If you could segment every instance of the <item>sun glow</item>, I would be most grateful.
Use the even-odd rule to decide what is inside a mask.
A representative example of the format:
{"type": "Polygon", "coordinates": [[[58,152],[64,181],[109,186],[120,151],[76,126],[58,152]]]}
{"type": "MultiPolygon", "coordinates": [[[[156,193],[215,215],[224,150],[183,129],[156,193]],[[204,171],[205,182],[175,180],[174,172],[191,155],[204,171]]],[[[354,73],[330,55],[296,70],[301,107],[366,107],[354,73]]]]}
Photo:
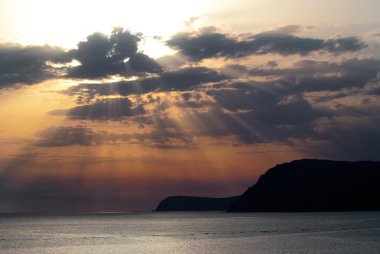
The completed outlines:
{"type": "Polygon", "coordinates": [[[6,3],[0,3],[1,13],[9,16],[2,18],[8,22],[1,22],[1,30],[7,30],[2,35],[7,34],[7,38],[0,38],[1,41],[13,40],[15,39],[21,43],[30,44],[49,44],[69,48],[74,48],[79,41],[85,39],[86,36],[94,32],[110,33],[113,27],[123,27],[135,33],[141,32],[147,37],[142,50],[154,57],[160,56],[169,52],[156,37],[165,38],[172,34],[181,30],[188,24],[187,21],[194,17],[202,16],[208,7],[201,1],[187,1],[189,2],[167,0],[165,1],[151,1],[147,0],[135,1],[121,0],[97,1],[78,1],[70,0],[62,2],[42,0],[29,1],[27,0],[16,0],[11,2],[12,6],[6,3]],[[11,19],[12,26],[9,26],[9,19],[11,19]]]}

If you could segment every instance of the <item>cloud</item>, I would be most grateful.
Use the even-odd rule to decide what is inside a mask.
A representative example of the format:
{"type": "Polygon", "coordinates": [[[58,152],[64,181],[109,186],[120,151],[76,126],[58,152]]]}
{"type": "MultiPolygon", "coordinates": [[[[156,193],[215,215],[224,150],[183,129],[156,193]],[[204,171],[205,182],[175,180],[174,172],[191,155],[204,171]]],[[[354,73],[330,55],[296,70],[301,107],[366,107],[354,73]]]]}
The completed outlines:
{"type": "MultiPolygon", "coordinates": [[[[298,146],[305,154],[316,155],[321,149],[315,143],[338,148],[334,153],[330,151],[331,156],[347,159],[349,155],[355,158],[363,157],[366,152],[357,152],[358,157],[352,156],[356,150],[353,142],[341,142],[347,134],[347,140],[351,140],[350,136],[357,132],[355,143],[362,142],[361,147],[365,150],[366,144],[373,149],[373,144],[366,133],[378,135],[374,129],[376,112],[380,109],[376,98],[364,96],[377,96],[377,87],[380,64],[377,59],[350,59],[338,62],[302,60],[287,68],[279,68],[277,63],[272,63],[261,68],[249,68],[243,65],[228,65],[224,69],[242,74],[235,79],[212,69],[201,67],[192,67],[161,73],[156,77],[146,78],[136,82],[123,82],[108,84],[85,84],[69,88],[65,93],[72,95],[92,96],[129,95],[139,95],[164,91],[180,91],[171,105],[158,98],[145,102],[152,106],[144,116],[133,118],[136,122],[152,130],[150,140],[135,135],[134,140],[138,143],[162,148],[175,146],[176,142],[182,144],[178,147],[194,146],[193,138],[204,137],[218,139],[227,138],[233,140],[234,145],[269,143],[281,143],[291,146],[298,146]],[[171,107],[176,107],[181,111],[175,119],[164,113],[171,107]],[[243,79],[244,75],[255,77],[266,77],[261,81],[243,79]],[[361,104],[352,104],[353,98],[360,98],[361,104]],[[363,125],[352,125],[351,121],[358,122],[363,121],[363,125]]],[[[368,158],[375,158],[373,152],[367,151],[368,158]]]]}
{"type": "Polygon", "coordinates": [[[155,127],[152,131],[138,132],[114,133],[106,131],[95,131],[91,128],[82,125],[74,126],[53,126],[38,132],[34,135],[38,138],[33,144],[38,147],[61,147],[78,145],[76,146],[94,146],[108,144],[114,144],[126,142],[131,145],[131,144],[162,149],[192,148],[195,146],[192,140],[191,136],[181,131],[175,123],[167,118],[156,118],[153,122],[152,119],[144,119],[150,122],[155,127]]]}
{"type": "Polygon", "coordinates": [[[154,92],[177,91],[183,91],[190,90],[208,83],[219,82],[228,79],[228,76],[210,68],[202,67],[189,67],[171,71],[161,72],[158,77],[143,78],[138,81],[125,81],[106,84],[83,84],[71,87],[64,92],[65,94],[72,95],[78,95],[84,97],[92,98],[96,95],[101,95],[105,96],[112,95],[120,95],[124,96],[134,94],[142,94],[154,92]]]}
{"type": "Polygon", "coordinates": [[[160,78],[163,82],[166,89],[183,90],[187,90],[188,88],[195,87],[202,85],[206,83],[217,82],[228,79],[229,77],[215,70],[209,68],[203,67],[188,67],[190,68],[185,68],[173,71],[163,72],[160,78]]]}
{"type": "Polygon", "coordinates": [[[35,84],[48,79],[57,77],[56,71],[59,71],[48,64],[48,62],[61,63],[66,63],[72,60],[62,48],[47,46],[24,46],[16,44],[0,44],[0,88],[9,87],[18,84],[35,84]]]}
{"type": "MultiPolygon", "coordinates": [[[[97,79],[117,75],[126,76],[137,75],[142,76],[146,73],[159,74],[159,79],[150,78],[142,80],[148,87],[160,86],[166,83],[173,86],[176,73],[184,77],[187,73],[191,77],[196,74],[190,71],[199,72],[201,67],[185,68],[174,71],[166,71],[158,62],[142,52],[139,52],[139,44],[144,36],[134,33],[116,27],[110,35],[95,33],[88,36],[85,40],[78,43],[77,48],[67,51],[57,47],[45,46],[24,46],[12,44],[0,44],[0,87],[7,87],[17,84],[34,84],[48,79],[60,77],[84,79],[97,79]],[[74,60],[78,62],[77,66],[69,65],[74,60]],[[161,85],[148,84],[149,82],[160,83],[161,85]],[[63,64],[62,66],[54,65],[57,63],[63,64]]],[[[216,57],[236,58],[251,55],[274,53],[285,55],[297,54],[304,55],[317,51],[323,51],[336,54],[344,52],[352,52],[365,48],[365,44],[355,37],[349,37],[323,40],[323,39],[304,38],[293,35],[301,28],[297,26],[288,26],[279,29],[254,35],[250,34],[236,36],[219,32],[213,28],[203,29],[199,32],[189,33],[180,33],[175,35],[165,43],[171,47],[176,49],[193,61],[216,57]]],[[[178,55],[160,59],[160,63],[178,66],[187,63],[178,55]]],[[[179,87],[186,81],[182,80],[175,87],[179,87]]],[[[183,87],[190,87],[184,83],[183,87]]]]}
{"type": "Polygon", "coordinates": [[[254,76],[276,76],[280,78],[280,80],[285,80],[293,84],[289,86],[295,91],[334,91],[349,88],[362,88],[371,81],[378,79],[378,74],[380,71],[380,61],[373,59],[350,59],[339,63],[322,61],[304,60],[297,62],[292,68],[280,69],[282,68],[254,69],[250,70],[249,73],[254,76]]]}
{"type": "Polygon", "coordinates": [[[56,115],[67,115],[70,119],[87,120],[118,120],[123,118],[132,116],[141,115],[145,113],[144,107],[140,105],[134,106],[132,102],[127,98],[111,98],[99,100],[91,104],[86,105],[78,106],[68,109],[58,109],[51,112],[51,114],[56,115]]]}
{"type": "Polygon", "coordinates": [[[380,96],[380,86],[376,86],[376,87],[371,88],[370,91],[367,92],[372,95],[376,95],[380,96]]]}
{"type": "Polygon", "coordinates": [[[120,28],[115,28],[110,36],[100,33],[96,33],[89,35],[85,41],[79,42],[77,48],[67,51],[63,50],[62,48],[49,46],[24,46],[16,44],[0,44],[0,88],[12,86],[16,84],[33,84],[41,82],[45,80],[58,77],[95,79],[115,75],[119,75],[128,76],[137,73],[159,73],[164,69],[153,59],[146,55],[138,51],[138,44],[142,39],[142,34],[133,34],[120,28]],[[78,61],[80,64],[76,66],[67,65],[74,60],[78,61]],[[55,64],[63,64],[61,67],[55,64]]]}
{"type": "Polygon", "coordinates": [[[120,28],[115,28],[110,36],[105,35],[101,33],[95,33],[87,37],[87,40],[79,43],[77,49],[70,51],[73,58],[80,62],[81,65],[72,68],[68,70],[68,77],[79,78],[99,78],[114,75],[127,75],[131,72],[147,72],[154,73],[159,72],[162,70],[161,66],[148,56],[142,53],[138,53],[138,44],[142,39],[142,34],[133,34],[120,28]]]}
{"type": "Polygon", "coordinates": [[[161,66],[154,60],[148,56],[142,53],[136,53],[128,62],[129,65],[132,70],[139,73],[142,72],[155,73],[159,73],[163,70],[161,66]]]}
{"type": "MultiPolygon", "coordinates": [[[[289,95],[278,93],[274,90],[270,91],[268,88],[264,90],[254,84],[248,85],[245,89],[229,89],[211,90],[207,93],[212,96],[218,105],[230,111],[237,112],[244,110],[251,111],[248,114],[257,121],[262,123],[277,124],[288,124],[301,123],[310,120],[318,115],[318,112],[314,110],[308,102],[303,98],[301,94],[293,94],[289,95]]],[[[233,87],[236,84],[232,84],[229,86],[233,87]]]]}
{"type": "MultiPolygon", "coordinates": [[[[379,103],[379,83],[380,61],[372,58],[351,59],[343,58],[338,61],[318,61],[307,59],[306,55],[315,52],[326,52],[333,55],[360,50],[366,46],[359,38],[349,37],[330,39],[319,39],[298,36],[302,28],[298,26],[289,26],[257,34],[234,35],[220,32],[213,28],[204,29],[198,32],[180,33],[168,40],[167,44],[179,51],[175,58],[182,54],[192,61],[216,57],[233,58],[264,54],[301,55],[293,64],[287,58],[285,66],[281,59],[270,60],[259,67],[248,66],[245,61],[227,61],[219,70],[203,66],[190,66],[180,62],[175,69],[167,70],[138,49],[141,36],[118,28],[110,35],[96,33],[79,43],[77,48],[69,51],[47,46],[35,47],[24,47],[17,45],[7,45],[0,48],[0,62],[4,68],[0,69],[1,86],[5,87],[24,82],[32,84],[50,78],[59,77],[74,78],[101,78],[113,75],[137,75],[136,80],[105,83],[83,83],[67,88],[63,93],[70,96],[76,96],[79,105],[71,108],[53,110],[51,114],[67,116],[69,120],[112,121],[126,121],[140,127],[136,133],[119,133],[97,132],[87,126],[61,127],[52,127],[38,133],[35,145],[41,147],[78,146],[89,146],[121,142],[159,148],[191,148],[196,146],[194,140],[205,137],[219,141],[224,138],[229,139],[233,145],[265,143],[284,143],[291,146],[298,144],[295,140],[302,141],[310,150],[304,149],[308,154],[319,153],[323,150],[317,144],[323,144],[336,149],[329,154],[348,158],[356,153],[364,158],[366,153],[373,159],[377,138],[380,134],[377,132],[379,103]],[[74,59],[81,64],[75,67],[68,65],[61,67],[49,63],[68,63],[74,59]],[[160,92],[173,92],[169,102],[159,95],[160,92]],[[175,107],[176,117],[169,113],[175,107]]],[[[218,59],[217,65],[223,64],[222,59],[218,59]]]]}
{"type": "MultiPolygon", "coordinates": [[[[379,155],[375,152],[379,143],[380,132],[377,127],[379,123],[378,113],[380,106],[379,101],[373,97],[371,101],[364,93],[366,89],[362,87],[349,92],[333,93],[329,99],[320,101],[313,97],[312,101],[304,99],[309,96],[303,91],[289,87],[283,87],[284,83],[280,85],[276,81],[264,83],[227,83],[223,89],[208,90],[208,94],[214,98],[216,104],[214,111],[199,113],[204,124],[202,128],[206,136],[219,135],[226,136],[231,134],[237,136],[237,143],[249,144],[254,143],[280,142],[292,146],[310,156],[348,160],[357,159],[367,159],[376,160],[380,159],[379,155]]],[[[329,98],[328,94],[324,91],[320,98],[329,98]]]]}
{"type": "Polygon", "coordinates": [[[336,54],[347,52],[354,52],[362,49],[367,46],[358,38],[354,37],[346,37],[334,39],[320,39],[300,37],[291,34],[299,28],[295,26],[285,27],[285,28],[253,35],[238,36],[219,32],[215,29],[204,29],[198,32],[187,32],[175,34],[165,43],[170,47],[175,49],[193,61],[198,61],[203,59],[219,57],[232,58],[246,57],[252,55],[273,54],[277,54],[286,56],[295,54],[304,55],[314,52],[321,51],[336,54]]]}
{"type": "MultiPolygon", "coordinates": [[[[380,119],[377,113],[370,113],[365,111],[358,115],[353,115],[337,116],[330,118],[323,118],[315,124],[315,129],[318,129],[319,139],[325,142],[318,143],[318,142],[311,144],[308,148],[308,153],[317,157],[321,157],[348,160],[380,160],[378,152],[378,146],[380,142],[380,131],[378,127],[380,123],[380,119]]],[[[376,111],[380,110],[379,105],[376,111]]]]}
{"type": "MultiPolygon", "coordinates": [[[[40,138],[35,144],[35,145],[43,147],[55,147],[76,145],[87,146],[93,145],[95,141],[96,137],[95,133],[90,129],[84,126],[76,126],[74,127],[51,127],[37,133],[36,136],[40,138]]],[[[100,143],[99,141],[96,143],[100,143]]]]}
{"type": "Polygon", "coordinates": [[[312,121],[321,116],[328,115],[325,111],[315,108],[307,101],[303,98],[302,94],[294,94],[288,95],[277,92],[275,85],[267,85],[272,87],[261,88],[262,84],[246,83],[230,83],[227,88],[211,90],[207,92],[216,103],[212,112],[204,112],[199,116],[204,124],[203,131],[209,135],[233,135],[238,138],[237,142],[244,144],[275,142],[290,142],[291,139],[298,138],[303,138],[312,135],[312,121]]]}

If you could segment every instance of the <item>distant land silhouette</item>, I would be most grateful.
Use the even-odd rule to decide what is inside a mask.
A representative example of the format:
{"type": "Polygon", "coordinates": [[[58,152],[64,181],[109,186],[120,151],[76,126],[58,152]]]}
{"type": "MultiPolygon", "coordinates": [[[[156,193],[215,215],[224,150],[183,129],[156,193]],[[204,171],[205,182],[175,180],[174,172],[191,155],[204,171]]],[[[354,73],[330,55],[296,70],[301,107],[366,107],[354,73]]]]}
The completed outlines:
{"type": "Polygon", "coordinates": [[[369,162],[365,161],[359,162],[330,161],[326,160],[310,160],[304,159],[282,164],[268,170],[265,174],[261,176],[256,184],[248,189],[243,195],[229,206],[228,211],[235,212],[300,211],[337,211],[360,210],[380,210],[380,162],[369,162]]]}
{"type": "Polygon", "coordinates": [[[182,196],[175,196],[173,197],[168,197],[160,202],[158,206],[155,211],[223,211],[227,210],[230,203],[239,197],[215,198],[202,197],[182,196]]]}
{"type": "Polygon", "coordinates": [[[272,212],[341,211],[380,210],[380,162],[363,161],[355,162],[304,159],[278,165],[270,169],[259,178],[258,182],[238,197],[230,198],[175,197],[168,197],[159,204],[156,211],[186,211],[225,210],[229,212],[272,212]]]}

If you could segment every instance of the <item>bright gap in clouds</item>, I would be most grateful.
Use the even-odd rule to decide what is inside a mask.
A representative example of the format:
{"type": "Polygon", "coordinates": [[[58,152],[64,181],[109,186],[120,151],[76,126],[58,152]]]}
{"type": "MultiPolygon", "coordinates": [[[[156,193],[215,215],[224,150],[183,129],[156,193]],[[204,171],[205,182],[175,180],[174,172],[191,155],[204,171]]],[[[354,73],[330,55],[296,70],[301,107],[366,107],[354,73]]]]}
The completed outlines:
{"type": "Polygon", "coordinates": [[[12,1],[1,1],[0,6],[0,27],[1,41],[16,41],[23,44],[49,44],[69,48],[75,47],[77,43],[93,32],[101,32],[109,34],[113,27],[119,26],[127,29],[134,33],[141,32],[147,37],[142,50],[153,57],[158,57],[172,52],[154,37],[166,38],[170,35],[184,29],[186,22],[192,18],[204,15],[210,5],[198,0],[190,1],[176,1],[172,0],[154,1],[147,0],[131,1],[126,0],[90,1],[69,0],[65,1],[35,0],[14,0],[12,1]]]}

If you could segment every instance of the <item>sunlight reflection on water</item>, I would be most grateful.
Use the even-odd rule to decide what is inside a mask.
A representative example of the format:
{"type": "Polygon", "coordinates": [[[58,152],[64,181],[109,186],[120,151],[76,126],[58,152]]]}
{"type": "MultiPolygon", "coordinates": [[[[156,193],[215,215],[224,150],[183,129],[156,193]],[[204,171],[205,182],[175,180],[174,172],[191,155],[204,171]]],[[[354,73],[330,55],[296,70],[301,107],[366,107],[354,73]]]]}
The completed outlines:
{"type": "Polygon", "coordinates": [[[138,213],[116,214],[68,215],[0,215],[0,253],[29,253],[33,254],[42,253],[158,253],[236,253],[240,254],[251,253],[379,253],[380,247],[380,212],[351,212],[349,213],[288,213],[246,214],[211,213],[138,213]]]}

